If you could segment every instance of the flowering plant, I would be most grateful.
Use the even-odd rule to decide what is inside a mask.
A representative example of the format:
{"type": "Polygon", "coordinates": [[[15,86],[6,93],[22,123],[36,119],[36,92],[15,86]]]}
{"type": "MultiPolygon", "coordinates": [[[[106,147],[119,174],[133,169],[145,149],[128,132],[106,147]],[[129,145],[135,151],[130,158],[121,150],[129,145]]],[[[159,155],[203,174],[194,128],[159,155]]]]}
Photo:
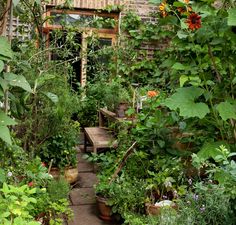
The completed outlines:
{"type": "Polygon", "coordinates": [[[231,210],[231,204],[228,195],[225,191],[224,187],[218,185],[212,184],[210,181],[205,183],[201,182],[195,184],[193,188],[193,192],[189,191],[184,198],[178,201],[179,210],[176,216],[176,224],[225,224],[223,225],[230,224],[234,224],[235,219],[231,210]]]}

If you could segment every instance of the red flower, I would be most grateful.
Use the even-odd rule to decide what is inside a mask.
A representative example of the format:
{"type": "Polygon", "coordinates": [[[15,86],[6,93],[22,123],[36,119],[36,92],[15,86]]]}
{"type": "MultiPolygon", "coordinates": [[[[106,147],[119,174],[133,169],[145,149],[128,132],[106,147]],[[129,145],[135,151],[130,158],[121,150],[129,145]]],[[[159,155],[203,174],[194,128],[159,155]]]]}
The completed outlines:
{"type": "Polygon", "coordinates": [[[32,181],[28,183],[29,188],[30,187],[33,187],[34,186],[34,182],[32,181]]]}
{"type": "Polygon", "coordinates": [[[46,167],[46,163],[42,162],[41,165],[44,167],[46,167]]]}
{"type": "Polygon", "coordinates": [[[190,14],[186,22],[188,25],[189,29],[193,30],[195,29],[199,29],[201,26],[201,16],[195,13],[191,13],[193,14],[190,14]]]}

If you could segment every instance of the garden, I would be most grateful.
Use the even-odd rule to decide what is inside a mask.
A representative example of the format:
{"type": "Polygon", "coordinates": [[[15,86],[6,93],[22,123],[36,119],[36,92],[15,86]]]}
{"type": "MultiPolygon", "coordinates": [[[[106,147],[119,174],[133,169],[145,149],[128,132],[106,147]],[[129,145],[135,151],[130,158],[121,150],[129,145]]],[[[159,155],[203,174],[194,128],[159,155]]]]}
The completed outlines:
{"type": "MultiPolygon", "coordinates": [[[[107,130],[115,137],[117,144],[104,151],[84,153],[84,158],[96,165],[96,171],[99,181],[94,187],[97,198],[101,196],[110,212],[101,218],[117,223],[135,225],[210,225],[234,225],[236,220],[236,59],[236,0],[152,0],[148,1],[156,8],[152,21],[144,21],[133,11],[126,11],[120,23],[120,32],[117,36],[117,41],[112,45],[102,45],[94,28],[87,38],[88,51],[77,54],[83,47],[78,40],[78,33],[83,32],[84,24],[62,24],[63,28],[51,31],[49,44],[44,35],[43,23],[55,20],[54,16],[42,17],[44,9],[41,1],[13,0],[11,7],[13,14],[33,27],[30,39],[22,39],[0,36],[0,216],[0,224],[11,225],[63,224],[73,218],[73,213],[69,206],[68,195],[77,179],[67,175],[70,168],[76,174],[78,165],[78,146],[82,145],[81,135],[86,127],[97,127],[99,123],[98,109],[103,108],[115,113],[117,120],[106,122],[107,130]],[[87,79],[85,87],[81,85],[75,72],[73,65],[87,57],[87,79]],[[151,52],[143,46],[153,45],[155,50],[151,52]]],[[[95,17],[91,26],[96,28],[117,26],[117,20],[95,17]]],[[[3,1],[0,5],[0,18],[3,18],[9,1],[3,1]]],[[[111,6],[106,9],[109,13],[113,10],[123,11],[122,6],[111,6]]],[[[23,27],[19,26],[17,32],[24,32],[23,27]]],[[[68,0],[64,6],[70,8],[68,0]]]]}

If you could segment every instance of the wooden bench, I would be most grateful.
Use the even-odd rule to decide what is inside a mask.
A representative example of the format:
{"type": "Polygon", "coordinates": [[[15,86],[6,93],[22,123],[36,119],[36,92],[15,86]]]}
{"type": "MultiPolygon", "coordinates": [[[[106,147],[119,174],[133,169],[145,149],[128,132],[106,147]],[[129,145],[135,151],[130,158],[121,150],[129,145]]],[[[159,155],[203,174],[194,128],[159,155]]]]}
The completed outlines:
{"type": "Polygon", "coordinates": [[[84,130],[84,149],[86,153],[88,142],[92,145],[94,154],[95,153],[97,153],[97,149],[102,148],[106,148],[117,147],[117,142],[109,130],[104,126],[106,126],[111,122],[122,122],[123,118],[118,118],[115,113],[108,110],[104,108],[100,108],[99,113],[99,127],[86,127],[84,130]]]}
{"type": "Polygon", "coordinates": [[[87,149],[88,141],[93,147],[93,152],[96,153],[99,148],[105,148],[116,147],[117,145],[117,143],[113,136],[110,134],[108,129],[103,127],[86,127],[84,130],[84,149],[86,153],[87,149]]]}

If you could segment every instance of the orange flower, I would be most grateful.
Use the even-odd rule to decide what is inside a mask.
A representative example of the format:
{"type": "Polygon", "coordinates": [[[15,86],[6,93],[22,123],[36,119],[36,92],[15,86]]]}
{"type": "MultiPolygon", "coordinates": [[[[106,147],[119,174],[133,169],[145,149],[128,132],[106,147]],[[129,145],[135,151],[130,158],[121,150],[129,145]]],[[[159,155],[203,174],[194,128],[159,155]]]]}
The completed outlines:
{"type": "Polygon", "coordinates": [[[157,91],[148,91],[147,94],[148,97],[152,97],[151,98],[159,95],[159,92],[157,91]]]}
{"type": "Polygon", "coordinates": [[[186,22],[188,25],[189,29],[193,30],[198,29],[201,27],[201,16],[195,13],[191,13],[193,14],[190,14],[186,22]]]}

